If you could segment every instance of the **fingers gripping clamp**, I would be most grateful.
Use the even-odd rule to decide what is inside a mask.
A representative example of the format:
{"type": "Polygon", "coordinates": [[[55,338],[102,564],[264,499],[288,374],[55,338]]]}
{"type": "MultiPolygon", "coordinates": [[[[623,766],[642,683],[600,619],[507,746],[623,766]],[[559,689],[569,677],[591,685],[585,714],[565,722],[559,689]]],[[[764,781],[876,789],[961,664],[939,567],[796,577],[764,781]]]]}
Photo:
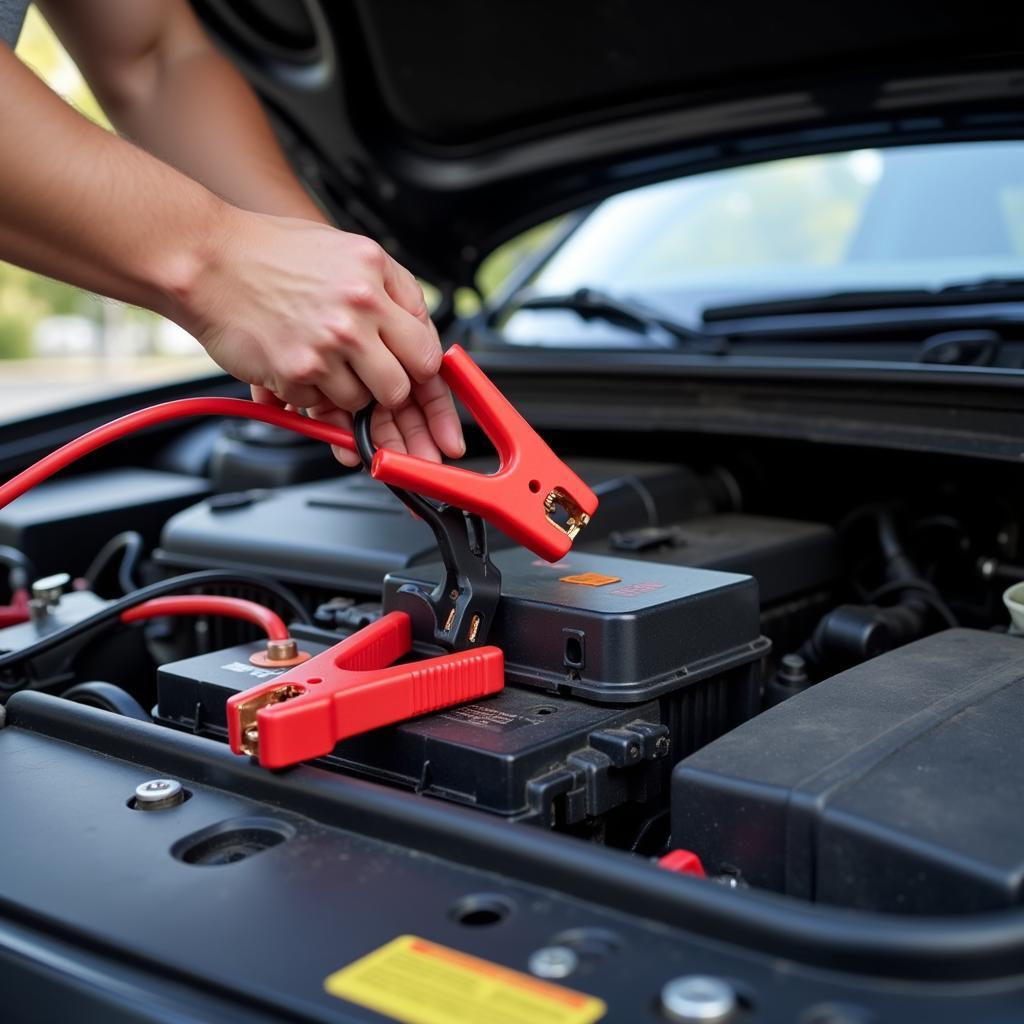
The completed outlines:
{"type": "Polygon", "coordinates": [[[553,562],[567,554],[576,536],[595,512],[599,501],[590,488],[562,462],[458,344],[447,351],[439,373],[465,405],[497,450],[501,466],[493,475],[480,474],[454,466],[441,465],[388,449],[378,449],[373,458],[371,472],[374,479],[478,515],[541,557],[553,562]],[[565,517],[562,523],[555,516],[558,508],[565,517]]]}
{"type": "Polygon", "coordinates": [[[404,612],[392,612],[301,665],[284,671],[276,680],[235,695],[227,703],[230,748],[236,753],[256,756],[265,768],[281,768],[330,753],[339,740],[502,690],[504,674],[503,654],[497,647],[485,647],[397,665],[392,663],[410,652],[412,641],[410,619],[404,612]]]}

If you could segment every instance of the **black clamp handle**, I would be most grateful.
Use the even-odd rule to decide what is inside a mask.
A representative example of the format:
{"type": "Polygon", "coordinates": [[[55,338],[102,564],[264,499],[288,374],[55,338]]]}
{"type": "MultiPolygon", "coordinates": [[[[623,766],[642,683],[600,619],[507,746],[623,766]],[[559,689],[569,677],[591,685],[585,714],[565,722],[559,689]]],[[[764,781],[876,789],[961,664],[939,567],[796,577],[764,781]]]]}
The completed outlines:
{"type": "MultiPolygon", "coordinates": [[[[480,516],[443,503],[436,504],[421,496],[391,485],[386,485],[404,505],[430,527],[437,543],[445,570],[444,578],[433,588],[407,583],[398,589],[396,605],[389,610],[406,610],[412,619],[414,633],[418,639],[427,640],[423,629],[429,628],[430,640],[446,650],[466,650],[484,644],[495,617],[501,593],[501,574],[489,556],[485,521],[480,516]]],[[[354,415],[354,434],[357,450],[365,468],[369,472],[376,450],[371,437],[371,416],[376,403],[372,402],[354,415]]]]}

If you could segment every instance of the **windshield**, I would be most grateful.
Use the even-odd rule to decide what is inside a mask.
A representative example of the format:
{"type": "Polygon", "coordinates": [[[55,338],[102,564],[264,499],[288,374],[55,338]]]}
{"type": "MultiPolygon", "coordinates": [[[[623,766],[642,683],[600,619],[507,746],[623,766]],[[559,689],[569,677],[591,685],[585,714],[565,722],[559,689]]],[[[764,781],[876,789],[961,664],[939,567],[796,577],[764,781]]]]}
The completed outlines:
{"type": "MultiPolygon", "coordinates": [[[[529,280],[527,295],[567,295],[584,288],[641,302],[682,322],[698,326],[707,307],[780,298],[851,291],[936,288],[995,278],[1024,278],[1024,142],[990,142],[860,150],[795,158],[690,176],[620,194],[599,204],[529,280]]],[[[501,325],[504,340],[521,344],[615,341],[643,345],[645,338],[606,321],[582,318],[571,310],[517,309],[501,325]]]]}

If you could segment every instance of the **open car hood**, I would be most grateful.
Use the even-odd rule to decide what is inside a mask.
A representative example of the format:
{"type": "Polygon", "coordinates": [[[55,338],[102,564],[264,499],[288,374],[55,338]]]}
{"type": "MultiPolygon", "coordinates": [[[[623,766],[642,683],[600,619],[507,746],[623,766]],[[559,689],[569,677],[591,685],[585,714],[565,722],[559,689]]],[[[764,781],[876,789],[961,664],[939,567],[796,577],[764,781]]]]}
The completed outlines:
{"type": "Polygon", "coordinates": [[[470,282],[479,260],[502,241],[534,223],[628,187],[698,170],[815,150],[1022,134],[1024,18],[1018,5],[861,2],[836,6],[815,0],[766,4],[744,0],[731,4],[645,0],[520,0],[514,3],[471,0],[193,0],[201,18],[258,90],[299,171],[343,227],[371,234],[418,273],[445,288],[470,282]]]}

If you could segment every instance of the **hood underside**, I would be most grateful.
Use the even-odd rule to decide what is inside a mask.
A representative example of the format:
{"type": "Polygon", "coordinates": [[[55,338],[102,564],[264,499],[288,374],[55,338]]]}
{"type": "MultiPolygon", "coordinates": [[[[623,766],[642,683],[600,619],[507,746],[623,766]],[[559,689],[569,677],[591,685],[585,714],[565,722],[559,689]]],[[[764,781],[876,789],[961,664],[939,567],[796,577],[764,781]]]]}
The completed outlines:
{"type": "Polygon", "coordinates": [[[482,256],[523,228],[629,187],[699,170],[806,152],[858,146],[1024,135],[1021,8],[1011,4],[866,3],[831,5],[819,1],[717,4],[655,0],[527,0],[418,2],[405,0],[194,0],[197,11],[263,99],[296,167],[343,227],[372,234],[418,273],[443,287],[469,283],[482,256]]]}

